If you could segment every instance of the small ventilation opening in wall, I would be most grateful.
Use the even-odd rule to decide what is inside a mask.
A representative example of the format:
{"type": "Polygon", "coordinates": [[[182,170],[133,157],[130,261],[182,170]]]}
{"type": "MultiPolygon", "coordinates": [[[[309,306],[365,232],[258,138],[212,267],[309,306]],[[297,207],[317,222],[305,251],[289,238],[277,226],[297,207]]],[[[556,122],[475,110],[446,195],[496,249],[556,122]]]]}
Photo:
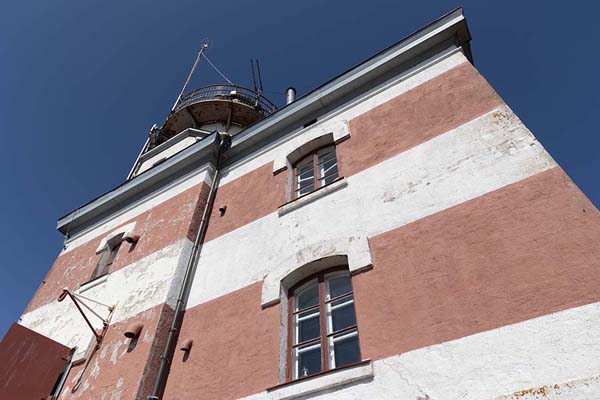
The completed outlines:
{"type": "Polygon", "coordinates": [[[303,125],[303,128],[305,128],[314,124],[318,121],[317,120],[316,118],[314,119],[309,121],[303,125]]]}

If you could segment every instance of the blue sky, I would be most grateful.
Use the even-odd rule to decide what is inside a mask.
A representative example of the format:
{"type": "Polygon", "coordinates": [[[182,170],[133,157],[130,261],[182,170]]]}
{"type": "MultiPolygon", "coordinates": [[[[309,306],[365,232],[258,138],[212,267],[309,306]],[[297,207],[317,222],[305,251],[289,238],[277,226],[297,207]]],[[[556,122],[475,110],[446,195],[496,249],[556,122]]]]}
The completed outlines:
{"type": "MultiPolygon", "coordinates": [[[[161,125],[183,83],[203,37],[211,40],[208,55],[233,82],[251,87],[250,58],[259,58],[267,97],[281,105],[286,87],[294,85],[301,95],[392,44],[460,4],[450,1],[298,1],[240,1],[236,2],[184,1],[152,2],[136,0],[120,1],[12,1],[3,5],[0,40],[0,166],[3,188],[0,198],[1,224],[0,337],[22,312],[60,250],[62,239],[55,229],[56,219],[123,181],[153,122],[161,125]]],[[[597,52],[600,28],[596,20],[600,6],[590,2],[556,3],[463,1],[470,29],[476,66],[598,208],[600,204],[600,184],[597,177],[600,170],[598,117],[600,109],[600,56],[597,52]]],[[[201,63],[190,87],[223,81],[205,62],[201,63]]]]}

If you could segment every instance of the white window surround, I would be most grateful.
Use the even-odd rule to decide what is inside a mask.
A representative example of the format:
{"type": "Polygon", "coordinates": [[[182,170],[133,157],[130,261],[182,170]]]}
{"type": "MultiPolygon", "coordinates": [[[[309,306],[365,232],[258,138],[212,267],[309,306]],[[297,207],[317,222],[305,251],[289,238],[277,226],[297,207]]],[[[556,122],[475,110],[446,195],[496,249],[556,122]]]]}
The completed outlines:
{"type": "Polygon", "coordinates": [[[136,222],[131,223],[127,224],[120,227],[104,237],[100,242],[100,243],[96,250],[96,254],[101,253],[106,248],[107,244],[112,240],[118,236],[124,237],[130,235],[134,230],[136,222]]]}
{"type": "Polygon", "coordinates": [[[280,146],[273,158],[273,173],[276,173],[287,168],[298,160],[303,156],[317,148],[329,144],[336,144],[350,137],[348,122],[344,120],[331,120],[316,126],[312,125],[299,135],[280,146]]]}
{"type": "Polygon", "coordinates": [[[373,379],[374,375],[372,362],[368,361],[363,363],[337,370],[333,370],[311,378],[304,379],[271,389],[267,391],[269,399],[278,400],[289,400],[301,398],[305,398],[305,396],[314,396],[320,393],[327,392],[357,382],[373,379]]]}
{"type": "Polygon", "coordinates": [[[261,298],[261,307],[267,307],[278,303],[281,299],[281,292],[285,293],[295,284],[302,279],[331,267],[344,264],[348,265],[351,274],[372,267],[372,259],[367,237],[363,236],[350,236],[320,241],[307,246],[281,262],[278,268],[273,269],[264,277],[261,298]]]}

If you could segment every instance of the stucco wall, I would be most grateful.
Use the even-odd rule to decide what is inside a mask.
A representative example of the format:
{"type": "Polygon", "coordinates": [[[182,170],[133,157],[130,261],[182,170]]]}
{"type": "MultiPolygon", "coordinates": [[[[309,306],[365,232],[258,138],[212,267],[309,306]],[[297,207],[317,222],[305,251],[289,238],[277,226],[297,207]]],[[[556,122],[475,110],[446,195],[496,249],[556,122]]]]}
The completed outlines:
{"type": "Polygon", "coordinates": [[[145,203],[136,209],[139,213],[133,218],[116,217],[104,224],[110,226],[110,230],[103,227],[98,228],[86,236],[91,236],[87,242],[71,247],[67,247],[67,251],[63,251],[58,257],[37,290],[26,310],[28,312],[47,304],[55,301],[64,287],[74,291],[82,284],[89,280],[100,258],[100,254],[96,254],[100,243],[107,235],[122,226],[130,224],[135,224],[133,230],[142,237],[135,245],[123,243],[111,267],[111,271],[115,272],[132,264],[153,253],[187,237],[192,238],[197,228],[198,219],[208,191],[208,186],[203,182],[176,194],[171,198],[149,208],[145,203]]]}
{"type": "MultiPolygon", "coordinates": [[[[600,398],[600,382],[597,374],[600,369],[600,357],[591,357],[600,353],[599,342],[595,339],[600,333],[600,303],[593,303],[465,337],[447,342],[396,355],[373,362],[373,377],[318,393],[321,383],[318,378],[311,382],[312,395],[285,397],[289,399],[351,399],[370,400],[403,399],[426,400],[449,399],[479,400],[484,399],[507,400],[573,399],[582,400],[594,400],[600,398]]],[[[275,390],[248,396],[243,400],[283,400],[275,390]]]]}
{"type": "Polygon", "coordinates": [[[113,399],[123,400],[143,398],[142,395],[149,396],[150,388],[143,381],[143,377],[150,381],[155,375],[161,348],[167,333],[173,312],[170,306],[162,304],[146,310],[125,320],[112,324],[108,330],[100,349],[93,357],[90,366],[83,372],[83,364],[74,367],[61,394],[60,399],[113,399]],[[143,323],[144,327],[139,338],[134,344],[124,336],[125,328],[132,322],[143,323]],[[80,386],[74,391],[72,390],[82,373],[80,386]]]}
{"type": "MultiPolygon", "coordinates": [[[[225,168],[187,305],[180,340],[195,340],[188,358],[176,350],[165,398],[231,399],[252,395],[255,399],[300,398],[263,390],[280,382],[281,305],[277,305],[280,279],[297,267],[326,255],[345,255],[354,272],[357,314],[363,355],[373,360],[370,374],[337,391],[310,395],[315,398],[490,398],[515,395],[519,390],[569,382],[591,382],[598,375],[596,346],[580,349],[589,342],[587,333],[570,329],[600,329],[591,318],[598,313],[597,301],[600,216],[531,134],[458,50],[437,56],[362,94],[319,119],[315,125],[292,132],[251,155],[225,168]],[[285,170],[287,157],[297,148],[323,134],[345,139],[337,146],[342,181],[312,201],[299,200],[294,207],[283,207],[290,170],[285,170]],[[567,352],[568,373],[559,367],[557,354],[567,352]],[[223,217],[216,209],[227,206],[223,217]]],[[[86,347],[92,335],[69,303],[54,301],[63,286],[75,287],[82,273],[95,265],[95,251],[102,238],[124,224],[133,223],[142,236],[135,248],[121,256],[105,283],[87,290],[86,295],[117,306],[106,342],[80,397],[130,398],[146,393],[156,366],[166,324],[206,196],[207,171],[193,173],[71,238],[25,315],[21,323],[64,344],[86,347]],[[124,351],[123,325],[130,320],[145,320],[154,334],[131,353],[124,351]]]]}
{"type": "MultiPolygon", "coordinates": [[[[210,240],[204,245],[189,301],[186,322],[188,326],[206,324],[200,318],[211,318],[200,310],[216,301],[224,307],[220,315],[257,306],[250,298],[237,303],[238,294],[259,283],[310,248],[317,259],[323,246],[335,246],[353,237],[369,238],[373,269],[354,277],[362,354],[374,360],[374,377],[322,398],[396,398],[400,397],[429,399],[428,391],[398,380],[397,368],[408,368],[399,352],[408,354],[473,335],[504,330],[506,326],[597,301],[598,276],[594,273],[599,255],[600,219],[597,212],[514,114],[469,64],[458,63],[423,80],[411,87],[404,80],[405,89],[395,98],[370,96],[371,108],[345,109],[351,137],[338,146],[339,160],[347,185],[291,212],[281,213],[275,199],[282,195],[275,168],[276,159],[286,152],[274,147],[257,158],[267,162],[235,178],[235,174],[257,161],[253,159],[233,170],[224,180],[219,204],[234,208],[234,219],[213,219],[210,240]],[[234,188],[243,188],[247,198],[258,192],[266,197],[244,213],[243,198],[234,188]],[[576,290],[569,289],[579,282],[587,281],[576,290]]],[[[213,326],[219,336],[204,335],[203,348],[222,348],[224,342],[232,344],[224,359],[239,351],[238,366],[221,367],[219,362],[173,370],[168,387],[173,398],[185,398],[189,393],[182,387],[186,377],[205,375],[211,382],[193,387],[208,398],[239,398],[250,370],[242,366],[259,349],[268,353],[270,345],[256,345],[253,334],[242,338],[213,326]],[[226,383],[218,377],[226,371],[236,371],[226,383]]],[[[531,361],[530,372],[551,358],[554,366],[532,380],[517,381],[508,369],[519,368],[516,355],[505,362],[491,355],[506,383],[477,391],[489,398],[507,395],[538,383],[564,383],[573,379],[592,379],[594,372],[586,369],[570,374],[556,374],[557,362],[552,354],[535,355],[527,352],[521,356],[531,361]]],[[[447,381],[472,380],[468,371],[444,364],[447,381]]],[[[278,379],[279,369],[262,354],[256,365],[262,373],[271,373],[270,381],[278,379]]],[[[272,321],[265,336],[280,336],[280,321],[272,321]]],[[[542,343],[538,351],[549,352],[556,350],[548,343],[542,343]]],[[[259,398],[278,398],[275,391],[255,395],[259,398]]],[[[555,348],[575,346],[567,338],[555,348]]],[[[449,390],[446,382],[432,388],[449,390]]],[[[262,311],[279,310],[281,306],[269,306],[262,311]]],[[[233,322],[221,320],[219,326],[227,326],[233,322]]],[[[427,362],[418,367],[427,372],[427,362]]],[[[438,392],[435,398],[448,398],[438,392]]]]}
{"type": "MultiPolygon", "coordinates": [[[[103,221],[93,228],[71,239],[57,260],[20,320],[21,324],[58,342],[70,347],[77,347],[74,360],[83,360],[95,343],[92,332],[70,299],[58,302],[58,296],[64,287],[91,299],[114,307],[108,331],[99,351],[86,371],[80,388],[74,394],[70,391],[82,365],[77,366],[71,373],[67,382],[70,387],[63,391],[63,398],[133,398],[144,393],[148,394],[173,314],[175,301],[192,246],[191,238],[196,234],[208,191],[206,170],[191,173],[186,180],[178,182],[133,204],[126,210],[103,221]],[[96,252],[110,235],[122,230],[131,231],[140,235],[139,241],[132,245],[123,243],[108,275],[81,287],[89,278],[99,258],[96,252]],[[144,323],[143,335],[135,349],[126,350],[129,340],[123,336],[124,326],[133,321],[144,323]]],[[[84,299],[85,303],[103,317],[109,316],[106,308],[84,299]]],[[[86,313],[99,333],[103,323],[86,309],[86,313]]]]}
{"type": "Polygon", "coordinates": [[[184,357],[184,352],[177,350],[171,368],[165,399],[188,399],[197,397],[205,399],[230,399],[261,391],[270,386],[277,384],[280,334],[279,328],[280,314],[279,306],[263,310],[260,304],[261,283],[256,283],[227,296],[215,299],[192,309],[187,310],[180,336],[180,342],[189,339],[194,341],[189,357],[184,357]]]}

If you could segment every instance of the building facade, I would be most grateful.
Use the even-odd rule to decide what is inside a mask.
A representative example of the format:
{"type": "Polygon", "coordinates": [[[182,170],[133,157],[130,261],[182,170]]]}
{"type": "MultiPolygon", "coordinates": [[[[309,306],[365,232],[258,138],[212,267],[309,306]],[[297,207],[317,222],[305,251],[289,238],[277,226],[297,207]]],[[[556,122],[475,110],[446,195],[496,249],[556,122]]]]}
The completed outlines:
{"type": "Polygon", "coordinates": [[[517,399],[600,399],[600,214],[474,67],[469,44],[471,38],[461,9],[457,9],[348,71],[277,110],[257,92],[226,86],[207,87],[183,97],[162,127],[153,130],[125,183],[58,220],[58,228],[69,239],[20,319],[19,325],[73,350],[50,391],[60,399],[517,399]]]}

